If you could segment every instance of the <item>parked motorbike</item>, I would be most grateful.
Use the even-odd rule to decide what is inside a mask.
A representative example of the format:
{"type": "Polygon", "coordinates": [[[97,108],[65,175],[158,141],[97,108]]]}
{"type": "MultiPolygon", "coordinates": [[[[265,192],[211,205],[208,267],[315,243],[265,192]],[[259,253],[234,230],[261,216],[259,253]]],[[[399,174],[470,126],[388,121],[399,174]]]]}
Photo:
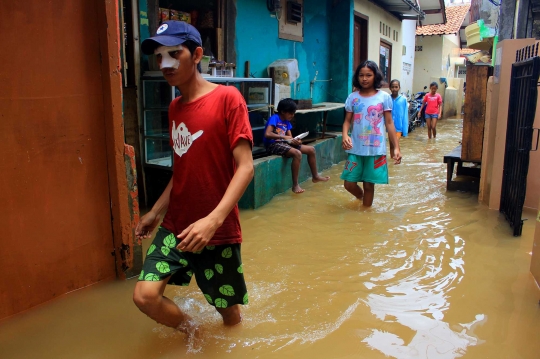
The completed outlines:
{"type": "MultiPolygon", "coordinates": [[[[414,98],[417,107],[416,116],[418,116],[418,112],[419,112],[422,106],[422,102],[424,98],[427,93],[426,91],[428,87],[424,85],[423,91],[417,92],[414,98]]],[[[423,127],[425,127],[425,108],[423,108],[420,117],[419,121],[417,118],[417,125],[423,127]]]]}
{"type": "Polygon", "coordinates": [[[408,132],[411,133],[416,128],[418,124],[418,120],[417,116],[418,112],[418,105],[414,95],[407,93],[406,98],[407,98],[408,104],[408,132]]]}

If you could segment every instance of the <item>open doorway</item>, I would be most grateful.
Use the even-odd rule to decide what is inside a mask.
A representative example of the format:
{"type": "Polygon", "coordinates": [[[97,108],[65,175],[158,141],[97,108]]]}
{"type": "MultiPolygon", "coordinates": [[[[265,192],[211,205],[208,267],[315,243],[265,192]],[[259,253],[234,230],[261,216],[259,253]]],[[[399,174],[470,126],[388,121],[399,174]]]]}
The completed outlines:
{"type": "Polygon", "coordinates": [[[355,11],[354,24],[354,46],[353,50],[354,54],[354,66],[353,70],[354,72],[361,62],[367,60],[368,56],[368,17],[355,11]]]}

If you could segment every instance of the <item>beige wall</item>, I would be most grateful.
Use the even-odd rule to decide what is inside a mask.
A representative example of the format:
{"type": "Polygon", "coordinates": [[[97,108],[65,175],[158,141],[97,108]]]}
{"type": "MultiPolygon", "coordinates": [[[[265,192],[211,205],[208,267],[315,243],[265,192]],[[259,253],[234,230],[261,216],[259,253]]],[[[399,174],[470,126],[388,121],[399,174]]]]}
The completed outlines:
{"type": "Polygon", "coordinates": [[[463,95],[464,79],[462,78],[452,77],[454,78],[448,78],[448,85],[456,89],[457,90],[456,109],[456,115],[461,115],[463,104],[464,99],[463,95]]]}
{"type": "Polygon", "coordinates": [[[460,47],[459,38],[457,35],[443,35],[443,45],[441,61],[442,71],[441,77],[456,77],[455,68],[455,58],[458,53],[460,47]]]}
{"type": "Polygon", "coordinates": [[[426,36],[424,37],[416,36],[416,46],[422,46],[422,51],[415,52],[415,61],[414,72],[413,91],[414,93],[422,91],[424,86],[428,86],[429,87],[432,77],[440,78],[442,70],[441,64],[435,57],[439,58],[435,54],[441,54],[443,47],[443,38],[440,36],[426,36]]]}
{"type": "Polygon", "coordinates": [[[413,91],[414,72],[415,52],[415,41],[416,21],[410,20],[404,20],[401,27],[402,35],[401,37],[403,45],[406,47],[406,54],[402,56],[402,62],[405,63],[411,64],[410,72],[407,72],[405,66],[402,65],[403,67],[400,79],[401,83],[401,88],[402,92],[413,91]]]}
{"type": "MultiPolygon", "coordinates": [[[[535,39],[519,39],[515,40],[504,40],[497,45],[498,60],[500,64],[499,81],[488,87],[488,99],[490,95],[492,100],[487,103],[486,116],[486,125],[484,131],[483,153],[481,173],[481,191],[479,199],[488,205],[490,209],[498,210],[500,206],[500,201],[505,150],[510,83],[511,69],[514,62],[517,50],[535,43],[535,39]]],[[[525,203],[526,207],[536,208],[540,194],[538,179],[540,172],[539,154],[531,151],[531,157],[528,178],[527,194],[525,203]]],[[[537,114],[535,124],[538,126],[539,110],[537,107],[537,114]]]]}
{"type": "MultiPolygon", "coordinates": [[[[459,38],[455,35],[449,35],[437,36],[416,36],[416,46],[422,46],[423,51],[416,52],[415,60],[414,75],[413,92],[421,92],[424,86],[428,86],[435,78],[439,84],[440,77],[450,78],[455,77],[455,56],[459,48],[459,38]],[[450,58],[450,67],[449,64],[449,56],[450,58]]],[[[444,89],[439,86],[440,93],[444,98],[444,89]]]]}
{"type": "Polygon", "coordinates": [[[392,57],[391,74],[392,78],[397,78],[401,77],[402,71],[402,39],[403,37],[401,21],[372,2],[365,0],[355,0],[354,5],[354,10],[368,17],[368,59],[379,63],[379,53],[381,39],[392,44],[392,57]],[[390,36],[384,36],[379,30],[380,21],[391,27],[390,36]],[[392,37],[393,30],[399,31],[398,41],[394,41],[392,37]]]}

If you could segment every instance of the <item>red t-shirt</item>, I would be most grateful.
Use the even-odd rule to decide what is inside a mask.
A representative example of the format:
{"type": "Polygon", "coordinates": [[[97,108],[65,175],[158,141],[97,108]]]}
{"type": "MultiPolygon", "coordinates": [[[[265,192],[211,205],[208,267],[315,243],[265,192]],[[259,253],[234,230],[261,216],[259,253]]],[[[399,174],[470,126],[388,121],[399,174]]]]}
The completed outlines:
{"type": "Polygon", "coordinates": [[[425,111],[426,114],[430,114],[431,115],[435,114],[439,114],[439,105],[442,104],[442,97],[437,93],[433,96],[429,93],[425,95],[423,102],[427,103],[425,111]]]}
{"type": "MultiPolygon", "coordinates": [[[[180,103],[180,97],[173,100],[169,107],[169,130],[171,137],[171,145],[174,151],[173,182],[168,209],[163,221],[162,226],[177,235],[191,224],[206,216],[215,209],[223,197],[236,169],[232,151],[240,139],[248,139],[252,144],[253,138],[245,100],[235,87],[220,85],[209,93],[189,103],[180,103]]],[[[241,243],[242,239],[237,204],[208,243],[211,245],[241,243]]]]}

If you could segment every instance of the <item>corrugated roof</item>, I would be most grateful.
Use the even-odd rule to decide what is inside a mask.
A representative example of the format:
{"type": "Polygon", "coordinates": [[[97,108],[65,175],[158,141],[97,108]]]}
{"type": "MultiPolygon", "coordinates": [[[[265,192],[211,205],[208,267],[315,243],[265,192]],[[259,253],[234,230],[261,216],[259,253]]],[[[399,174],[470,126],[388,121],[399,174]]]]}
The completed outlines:
{"type": "Polygon", "coordinates": [[[416,35],[430,36],[433,35],[445,35],[454,34],[458,33],[466,16],[468,12],[470,7],[470,2],[469,4],[446,6],[446,14],[447,22],[444,24],[428,25],[417,27],[416,31],[416,35]]]}

